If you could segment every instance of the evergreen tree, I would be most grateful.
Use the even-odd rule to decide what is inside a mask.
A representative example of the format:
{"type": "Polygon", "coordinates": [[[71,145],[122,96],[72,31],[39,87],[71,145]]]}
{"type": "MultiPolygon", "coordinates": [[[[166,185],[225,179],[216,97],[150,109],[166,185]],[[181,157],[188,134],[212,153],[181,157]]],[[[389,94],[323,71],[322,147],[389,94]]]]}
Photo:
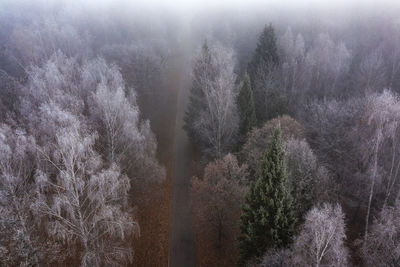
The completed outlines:
{"type": "Polygon", "coordinates": [[[254,90],[254,84],[257,73],[261,68],[266,71],[272,71],[279,63],[279,58],[277,45],[277,41],[274,29],[271,24],[266,26],[260,36],[255,50],[252,59],[248,65],[248,70],[251,82],[252,87],[254,90]]]}
{"type": "Polygon", "coordinates": [[[237,98],[237,104],[240,118],[239,127],[239,146],[241,146],[246,140],[247,135],[251,130],[257,123],[255,111],[253,95],[251,88],[250,79],[247,72],[244,77],[244,81],[237,98]]]}
{"type": "Polygon", "coordinates": [[[265,27],[259,38],[257,45],[252,58],[248,65],[248,70],[252,88],[254,95],[256,116],[259,123],[262,123],[279,115],[286,113],[287,109],[287,103],[282,91],[279,87],[277,73],[276,71],[280,61],[278,53],[277,42],[274,29],[271,24],[265,27]]]}
{"type": "Polygon", "coordinates": [[[242,213],[240,221],[240,225],[241,235],[239,239],[240,258],[238,263],[242,267],[249,259],[262,256],[268,248],[282,248],[286,247],[291,243],[294,230],[294,225],[295,221],[292,210],[292,201],[287,187],[284,149],[279,125],[274,131],[271,141],[266,151],[260,167],[261,168],[260,175],[255,183],[251,186],[250,190],[246,196],[245,202],[242,208],[242,213]]]}

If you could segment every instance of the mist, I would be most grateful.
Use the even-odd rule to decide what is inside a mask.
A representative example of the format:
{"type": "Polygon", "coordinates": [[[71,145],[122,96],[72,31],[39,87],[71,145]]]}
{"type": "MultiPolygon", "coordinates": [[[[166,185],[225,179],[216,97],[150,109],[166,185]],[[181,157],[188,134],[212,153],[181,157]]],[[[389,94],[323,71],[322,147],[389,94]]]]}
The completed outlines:
{"type": "Polygon", "coordinates": [[[399,266],[400,257],[400,2],[395,0],[269,0],[173,0],[0,0],[0,266],[342,266],[399,266]]]}

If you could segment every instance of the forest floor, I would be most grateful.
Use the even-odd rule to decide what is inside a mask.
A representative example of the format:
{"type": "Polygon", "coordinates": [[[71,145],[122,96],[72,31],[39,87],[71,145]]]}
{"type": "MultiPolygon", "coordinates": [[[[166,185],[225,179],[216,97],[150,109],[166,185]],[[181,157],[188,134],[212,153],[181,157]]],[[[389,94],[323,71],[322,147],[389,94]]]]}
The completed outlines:
{"type": "Polygon", "coordinates": [[[177,106],[177,99],[179,91],[177,72],[172,68],[166,75],[165,84],[166,88],[162,90],[157,94],[147,99],[138,99],[147,117],[151,122],[151,127],[157,138],[158,144],[158,151],[157,155],[160,162],[166,169],[166,179],[160,184],[156,184],[152,185],[143,192],[136,196],[138,212],[136,217],[140,226],[140,237],[134,240],[134,255],[133,266],[168,266],[170,246],[172,191],[173,178],[175,126],[177,106]]]}

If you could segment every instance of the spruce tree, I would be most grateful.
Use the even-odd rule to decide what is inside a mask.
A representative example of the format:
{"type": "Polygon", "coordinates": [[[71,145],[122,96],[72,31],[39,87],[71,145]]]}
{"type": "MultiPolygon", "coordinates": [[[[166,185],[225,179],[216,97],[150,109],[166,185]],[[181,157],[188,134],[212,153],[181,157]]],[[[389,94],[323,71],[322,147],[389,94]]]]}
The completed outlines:
{"type": "Polygon", "coordinates": [[[259,38],[257,45],[252,58],[248,65],[248,70],[252,88],[254,95],[255,108],[257,120],[260,124],[279,115],[285,113],[287,109],[285,100],[281,92],[277,83],[276,70],[279,65],[280,59],[279,59],[276,36],[274,29],[271,24],[265,27],[259,38]]]}
{"type": "Polygon", "coordinates": [[[272,71],[279,63],[279,58],[277,45],[277,41],[274,29],[271,24],[264,28],[258,40],[257,46],[254,52],[252,59],[248,65],[248,70],[253,90],[254,88],[254,84],[257,73],[260,68],[267,71],[272,71]]]}
{"type": "Polygon", "coordinates": [[[254,104],[253,94],[251,88],[250,79],[247,72],[244,77],[243,85],[242,86],[237,97],[237,104],[240,118],[239,125],[239,146],[241,146],[246,140],[248,134],[257,123],[254,104]]]}
{"type": "Polygon", "coordinates": [[[245,202],[242,208],[242,214],[240,220],[240,225],[241,235],[239,239],[240,258],[238,263],[242,267],[248,260],[262,256],[268,248],[282,248],[286,247],[291,243],[294,230],[295,219],[292,210],[292,202],[291,197],[287,188],[287,176],[286,172],[284,151],[280,127],[278,126],[274,131],[271,141],[266,151],[260,166],[261,170],[258,178],[255,183],[251,186],[250,190],[246,196],[245,202]]]}

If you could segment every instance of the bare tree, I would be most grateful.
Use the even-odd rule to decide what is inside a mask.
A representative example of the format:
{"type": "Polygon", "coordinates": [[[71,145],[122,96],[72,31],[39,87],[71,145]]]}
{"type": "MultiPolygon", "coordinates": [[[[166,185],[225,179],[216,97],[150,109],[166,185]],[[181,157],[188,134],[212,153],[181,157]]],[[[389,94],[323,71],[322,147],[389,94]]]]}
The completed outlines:
{"type": "Polygon", "coordinates": [[[349,71],[352,58],[352,54],[350,50],[347,48],[345,43],[341,41],[341,42],[337,43],[334,49],[334,55],[330,62],[332,75],[332,84],[330,90],[331,90],[331,94],[333,94],[338,93],[336,91],[339,80],[340,79],[344,77],[349,71]]]}
{"type": "Polygon", "coordinates": [[[315,39],[313,45],[307,54],[306,59],[307,68],[308,68],[313,72],[311,85],[320,96],[335,95],[339,78],[342,78],[348,72],[351,61],[351,53],[343,42],[335,43],[327,33],[322,33],[315,39]]]}
{"type": "Polygon", "coordinates": [[[385,34],[384,40],[382,42],[382,47],[384,59],[385,66],[386,68],[388,81],[387,86],[391,89],[399,93],[400,86],[398,76],[399,78],[400,64],[400,24],[398,21],[391,24],[393,25],[389,25],[389,29],[385,34]]]}
{"type": "MultiPolygon", "coordinates": [[[[346,204],[355,209],[355,214],[362,205],[366,205],[365,229],[367,230],[371,215],[388,203],[392,203],[398,192],[399,158],[399,148],[396,140],[399,135],[399,97],[386,89],[383,93],[375,93],[362,97],[355,98],[344,101],[327,101],[313,105],[307,125],[313,138],[309,139],[321,160],[326,163],[329,171],[335,174],[337,183],[340,187],[341,197],[346,204]]],[[[354,220],[358,220],[355,215],[354,220]]]]}
{"type": "Polygon", "coordinates": [[[240,214],[240,208],[246,190],[245,181],[248,175],[247,169],[246,165],[239,165],[235,156],[229,154],[224,157],[208,164],[205,170],[203,179],[194,177],[192,181],[192,194],[194,209],[200,227],[199,232],[203,235],[215,237],[216,247],[221,248],[224,244],[233,242],[238,232],[238,221],[240,214]]]}
{"type": "Polygon", "coordinates": [[[398,151],[396,148],[396,143],[395,139],[398,135],[398,129],[400,125],[399,115],[400,113],[400,109],[398,97],[389,91],[385,90],[382,94],[373,94],[367,98],[364,117],[361,118],[360,124],[356,131],[365,136],[364,139],[367,143],[360,146],[361,152],[364,156],[363,158],[368,167],[368,172],[370,176],[370,187],[368,200],[367,213],[365,223],[365,237],[367,236],[372,200],[375,191],[375,187],[378,178],[383,176],[382,170],[380,173],[380,166],[379,161],[382,156],[385,141],[389,139],[392,144],[392,155],[390,168],[390,172],[388,176],[388,182],[386,194],[386,202],[394,183],[397,178],[400,162],[397,156],[398,151]]]}
{"type": "Polygon", "coordinates": [[[252,263],[248,264],[248,267],[284,267],[291,266],[291,260],[292,254],[290,250],[288,249],[269,249],[262,257],[260,263],[252,263]]]}
{"type": "Polygon", "coordinates": [[[260,122],[265,122],[278,116],[288,113],[288,95],[286,91],[280,85],[279,69],[275,67],[273,68],[265,63],[260,63],[259,67],[256,70],[256,74],[254,78],[254,85],[253,89],[255,98],[254,100],[256,108],[257,120],[260,122]]]}
{"type": "Polygon", "coordinates": [[[119,162],[124,169],[123,171],[134,177],[134,181],[140,183],[160,181],[165,177],[165,170],[158,163],[156,159],[157,142],[151,130],[149,120],[140,120],[140,115],[139,108],[136,102],[136,97],[133,90],[131,95],[127,97],[125,85],[118,71],[114,68],[109,69],[103,60],[94,61],[84,68],[88,74],[93,74],[97,72],[98,78],[97,88],[93,93],[93,104],[91,108],[91,118],[98,123],[97,128],[100,133],[104,133],[104,142],[107,147],[107,153],[109,162],[119,162]],[[112,83],[106,82],[111,78],[114,82],[112,83]]]}
{"type": "Polygon", "coordinates": [[[15,109],[17,105],[18,99],[22,85],[18,81],[18,80],[11,76],[5,71],[0,68],[0,121],[5,121],[6,117],[16,111],[15,109]]]}
{"type": "Polygon", "coordinates": [[[127,193],[130,187],[129,179],[120,173],[119,167],[113,163],[110,168],[104,170],[101,157],[93,150],[96,134],[88,134],[82,128],[78,119],[74,115],[50,105],[48,114],[57,126],[55,142],[47,144],[45,148],[38,147],[43,161],[40,168],[37,172],[35,179],[37,186],[37,199],[34,204],[34,209],[41,214],[47,225],[48,234],[66,243],[71,251],[81,247],[80,257],[82,266],[94,266],[123,264],[132,260],[132,249],[126,241],[131,236],[138,233],[138,224],[133,220],[132,213],[127,212],[127,193]]]}
{"type": "Polygon", "coordinates": [[[398,266],[400,263],[400,241],[399,237],[400,221],[400,202],[398,199],[394,206],[387,206],[382,210],[372,226],[364,241],[362,246],[360,248],[360,252],[366,266],[398,266]]]}
{"type": "Polygon", "coordinates": [[[340,206],[340,205],[323,204],[320,208],[315,207],[307,213],[303,227],[293,246],[293,263],[297,266],[348,266],[348,251],[344,244],[346,237],[345,230],[344,215],[340,206]]]}
{"type": "Polygon", "coordinates": [[[305,62],[306,58],[306,51],[304,38],[299,32],[296,38],[289,26],[284,35],[279,40],[279,45],[281,52],[280,57],[282,61],[281,66],[281,80],[282,84],[286,89],[286,93],[288,97],[288,107],[291,112],[295,113],[297,109],[301,105],[304,100],[304,93],[308,90],[310,79],[309,71],[307,71],[305,62]]]}
{"type": "MultiPolygon", "coordinates": [[[[340,188],[342,197],[348,195],[364,198],[365,193],[361,192],[366,188],[359,185],[363,183],[364,178],[359,176],[362,161],[357,150],[359,146],[350,136],[363,113],[364,107],[364,98],[354,98],[343,101],[333,100],[327,101],[315,102],[310,105],[303,120],[308,133],[310,146],[313,148],[318,158],[334,176],[340,188]],[[345,179],[350,176],[353,179],[345,179]]],[[[362,140],[358,136],[356,140],[362,140]]],[[[356,130],[354,133],[359,134],[356,130]]]]}
{"type": "Polygon", "coordinates": [[[220,158],[234,144],[238,128],[238,117],[235,99],[236,93],[234,68],[235,64],[232,50],[215,44],[211,49],[206,45],[198,56],[194,67],[193,80],[194,88],[201,97],[195,101],[200,103],[191,102],[189,108],[194,110],[187,113],[187,130],[194,134],[196,140],[200,140],[204,151],[213,157],[220,158]],[[196,116],[191,113],[196,113],[196,116]]]}
{"type": "Polygon", "coordinates": [[[61,51],[69,57],[78,56],[81,58],[87,58],[90,53],[90,41],[87,35],[80,34],[72,25],[63,23],[58,19],[35,19],[31,21],[31,23],[26,25],[20,24],[14,28],[10,38],[10,43],[6,44],[9,48],[9,56],[25,69],[31,64],[41,66],[49,60],[54,53],[61,51]]]}
{"type": "Polygon", "coordinates": [[[305,140],[292,138],[291,138],[285,142],[285,156],[288,174],[288,182],[291,194],[293,198],[293,210],[299,222],[302,222],[303,217],[310,208],[317,203],[330,200],[334,196],[335,190],[335,185],[326,169],[318,162],[318,159],[305,140]]]}
{"type": "Polygon", "coordinates": [[[166,51],[167,47],[164,43],[158,45],[158,47],[153,43],[159,40],[153,40],[149,46],[148,40],[139,40],[132,44],[128,45],[122,44],[105,45],[101,50],[105,58],[109,61],[114,62],[121,67],[121,72],[128,84],[133,84],[139,95],[147,96],[150,100],[154,98],[154,94],[158,93],[158,94],[162,93],[160,90],[162,86],[162,77],[164,65],[168,52],[166,51]]]}
{"type": "Polygon", "coordinates": [[[156,159],[157,142],[151,130],[149,121],[140,118],[140,112],[136,100],[134,89],[130,90],[130,95],[126,94],[127,87],[116,65],[109,65],[102,59],[86,61],[81,64],[74,58],[68,58],[59,52],[52,56],[50,60],[41,67],[33,67],[29,72],[28,84],[23,88],[23,95],[20,110],[30,128],[35,130],[37,136],[43,143],[48,142],[44,138],[54,138],[56,128],[50,133],[51,125],[45,125],[39,129],[43,122],[40,114],[43,103],[53,103],[86,121],[88,129],[95,130],[99,133],[99,138],[96,143],[96,149],[107,158],[109,164],[116,162],[120,164],[122,172],[128,174],[132,181],[141,184],[154,181],[161,181],[165,176],[165,171],[158,163],[156,159]]]}
{"type": "Polygon", "coordinates": [[[372,92],[377,92],[381,91],[386,83],[386,75],[385,71],[383,58],[382,51],[380,47],[378,47],[370,53],[365,56],[360,65],[360,68],[358,76],[358,80],[359,84],[363,87],[361,89],[371,93],[372,92]]]}
{"type": "Polygon", "coordinates": [[[8,265],[29,266],[33,265],[38,267],[40,258],[39,254],[43,252],[43,246],[39,242],[36,230],[32,221],[32,215],[30,211],[30,206],[33,199],[33,186],[31,181],[35,165],[35,141],[32,136],[28,136],[23,130],[12,130],[8,125],[0,125],[0,226],[1,230],[0,239],[0,245],[5,251],[0,254],[0,261],[4,264],[8,265]]]}

